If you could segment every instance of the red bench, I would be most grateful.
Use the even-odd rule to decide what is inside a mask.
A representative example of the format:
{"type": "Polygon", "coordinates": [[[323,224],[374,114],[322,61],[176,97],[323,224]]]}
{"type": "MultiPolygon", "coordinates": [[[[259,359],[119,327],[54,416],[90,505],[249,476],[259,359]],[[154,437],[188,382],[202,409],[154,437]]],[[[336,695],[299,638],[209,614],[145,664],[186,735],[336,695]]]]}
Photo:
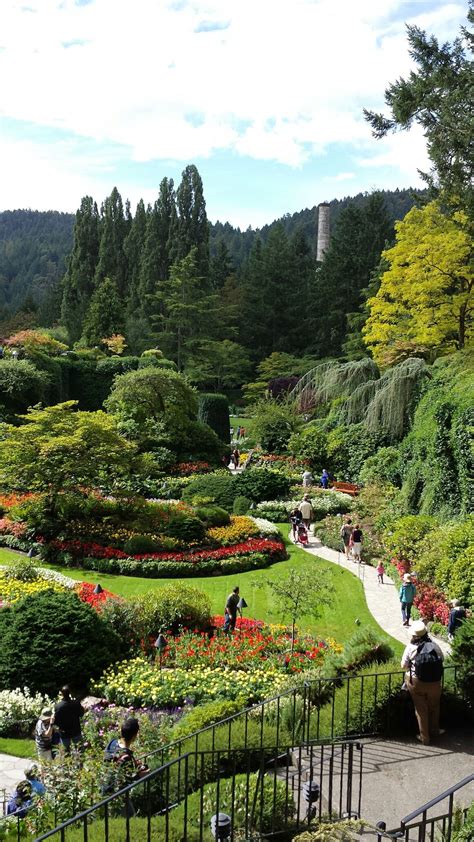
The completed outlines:
{"type": "Polygon", "coordinates": [[[357,496],[359,492],[359,486],[355,484],[344,482],[335,481],[331,483],[331,488],[351,496],[357,496]]]}

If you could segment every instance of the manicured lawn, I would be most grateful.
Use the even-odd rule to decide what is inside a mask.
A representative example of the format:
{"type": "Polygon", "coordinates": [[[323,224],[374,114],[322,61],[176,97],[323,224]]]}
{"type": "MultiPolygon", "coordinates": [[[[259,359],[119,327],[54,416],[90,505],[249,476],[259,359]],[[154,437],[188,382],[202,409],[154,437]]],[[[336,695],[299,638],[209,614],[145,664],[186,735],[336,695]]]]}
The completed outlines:
{"type": "Polygon", "coordinates": [[[35,744],[33,740],[17,738],[6,738],[0,737],[0,753],[21,757],[26,759],[35,758],[36,756],[35,744]]]}
{"type": "MultiPolygon", "coordinates": [[[[269,588],[255,588],[254,582],[281,578],[292,567],[313,572],[316,581],[319,571],[328,570],[332,575],[335,590],[331,607],[323,607],[321,615],[318,619],[308,616],[301,619],[300,627],[324,638],[331,637],[341,642],[348,639],[359,628],[370,628],[389,639],[397,655],[402,653],[402,645],[385,635],[368,611],[362,585],[350,572],[322,559],[316,559],[287,541],[288,526],[281,523],[280,528],[284,536],[290,556],[289,560],[275,564],[270,568],[229,576],[186,579],[186,582],[206,592],[210,596],[213,612],[222,615],[226,597],[233,587],[238,584],[248,606],[243,615],[253,617],[270,622],[288,622],[290,618],[282,618],[276,607],[269,588]]],[[[46,565],[80,581],[98,582],[111,591],[125,597],[157,590],[178,580],[172,579],[151,579],[110,575],[46,565]]],[[[0,549],[0,563],[5,563],[14,558],[16,554],[0,549]]]]}

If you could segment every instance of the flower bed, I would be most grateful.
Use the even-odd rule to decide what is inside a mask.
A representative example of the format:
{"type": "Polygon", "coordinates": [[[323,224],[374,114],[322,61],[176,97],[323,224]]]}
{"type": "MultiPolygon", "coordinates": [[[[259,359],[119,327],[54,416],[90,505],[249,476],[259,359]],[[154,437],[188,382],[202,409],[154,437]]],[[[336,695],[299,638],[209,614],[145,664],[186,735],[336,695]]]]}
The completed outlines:
{"type": "Polygon", "coordinates": [[[53,580],[48,580],[41,577],[33,581],[26,582],[11,578],[7,578],[4,572],[0,570],[0,604],[4,603],[11,604],[27,596],[47,590],[51,590],[60,591],[64,590],[64,586],[53,580]]]}
{"type": "Polygon", "coordinates": [[[257,515],[260,515],[270,521],[275,522],[279,522],[286,521],[291,511],[298,506],[301,501],[304,494],[309,493],[314,511],[315,520],[322,520],[326,515],[338,513],[341,514],[350,511],[353,506],[353,501],[349,496],[340,492],[328,491],[321,489],[312,489],[302,488],[300,496],[294,499],[285,501],[275,500],[258,503],[255,510],[257,515]]]}
{"type": "Polygon", "coordinates": [[[47,706],[51,706],[52,702],[47,696],[39,693],[34,694],[26,687],[0,691],[0,736],[7,737],[25,737],[29,736],[32,728],[42,709],[47,706]]]}
{"type": "Polygon", "coordinates": [[[248,537],[255,536],[259,534],[258,526],[252,518],[245,516],[238,516],[233,515],[229,526],[215,527],[207,530],[207,534],[208,538],[224,546],[228,546],[238,543],[248,537]]]}

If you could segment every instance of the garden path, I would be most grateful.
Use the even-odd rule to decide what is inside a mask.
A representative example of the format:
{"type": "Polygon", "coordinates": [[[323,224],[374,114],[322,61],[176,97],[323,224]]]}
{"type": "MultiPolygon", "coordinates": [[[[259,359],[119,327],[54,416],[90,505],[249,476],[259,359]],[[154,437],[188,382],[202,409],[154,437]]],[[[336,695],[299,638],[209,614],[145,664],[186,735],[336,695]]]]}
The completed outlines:
{"type": "MultiPolygon", "coordinates": [[[[310,534],[308,547],[301,547],[307,552],[316,557],[322,558],[346,569],[361,580],[364,589],[367,605],[375,620],[384,631],[392,637],[406,645],[410,640],[410,629],[402,625],[400,606],[397,587],[389,577],[385,576],[383,585],[379,584],[375,568],[364,564],[358,564],[350,560],[346,560],[345,554],[326,547],[321,543],[317,536],[310,534]]],[[[444,641],[437,638],[437,642],[446,656],[450,651],[449,645],[444,641]]],[[[290,531],[290,541],[292,536],[290,531]]]]}
{"type": "Polygon", "coordinates": [[[20,758],[10,755],[0,754],[0,817],[2,814],[2,804],[5,792],[8,797],[12,793],[17,783],[25,777],[24,772],[30,762],[24,758],[20,758]]]}

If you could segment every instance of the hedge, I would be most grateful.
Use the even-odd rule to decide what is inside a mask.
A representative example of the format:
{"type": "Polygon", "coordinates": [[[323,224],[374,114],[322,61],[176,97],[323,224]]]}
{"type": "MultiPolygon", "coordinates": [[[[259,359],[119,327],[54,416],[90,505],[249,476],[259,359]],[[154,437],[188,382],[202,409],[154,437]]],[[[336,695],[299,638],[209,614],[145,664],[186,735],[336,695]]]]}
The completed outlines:
{"type": "Polygon", "coordinates": [[[86,557],[80,562],[80,567],[87,570],[93,570],[101,573],[148,578],[187,578],[217,575],[229,575],[267,567],[288,557],[282,544],[281,552],[275,552],[271,554],[253,553],[247,556],[237,556],[221,559],[202,561],[197,563],[147,560],[97,558],[86,557]]]}
{"type": "Polygon", "coordinates": [[[227,444],[230,443],[230,427],[229,404],[226,395],[216,393],[208,394],[203,393],[199,395],[198,402],[198,419],[212,428],[218,436],[220,440],[227,444]]]}

